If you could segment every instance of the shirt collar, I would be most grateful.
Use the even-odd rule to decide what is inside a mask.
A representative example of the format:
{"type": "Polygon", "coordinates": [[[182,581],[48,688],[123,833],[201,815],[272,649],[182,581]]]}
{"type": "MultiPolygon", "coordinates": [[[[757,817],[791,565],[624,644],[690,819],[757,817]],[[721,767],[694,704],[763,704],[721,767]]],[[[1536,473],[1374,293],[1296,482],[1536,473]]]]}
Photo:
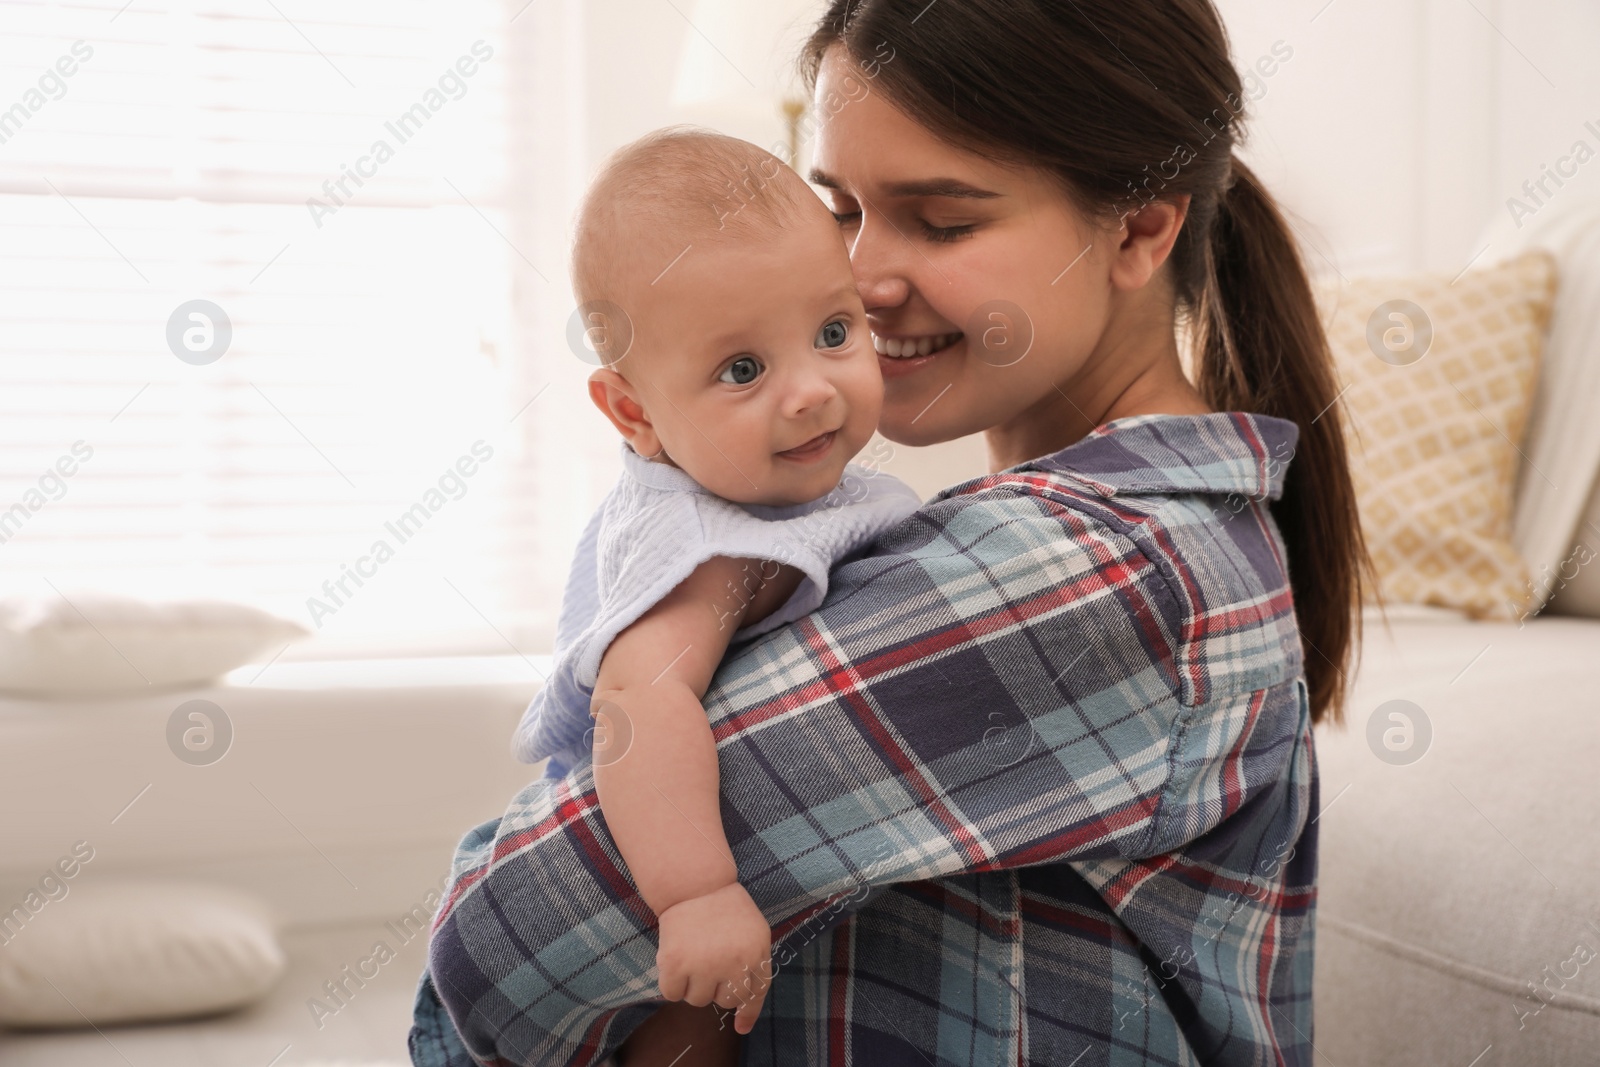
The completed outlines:
{"type": "Polygon", "coordinates": [[[1299,431],[1295,423],[1279,418],[1242,412],[1223,412],[1203,415],[1143,415],[1111,420],[1062,450],[1013,466],[1009,471],[1047,471],[1063,474],[1088,486],[1101,496],[1180,493],[1240,494],[1251,498],[1277,500],[1282,494],[1285,471],[1294,454],[1299,431]]]}
{"type": "Polygon", "coordinates": [[[704,493],[708,492],[690,475],[673,464],[647,459],[634,450],[626,438],[619,441],[625,474],[650,487],[666,490],[704,493]]]}

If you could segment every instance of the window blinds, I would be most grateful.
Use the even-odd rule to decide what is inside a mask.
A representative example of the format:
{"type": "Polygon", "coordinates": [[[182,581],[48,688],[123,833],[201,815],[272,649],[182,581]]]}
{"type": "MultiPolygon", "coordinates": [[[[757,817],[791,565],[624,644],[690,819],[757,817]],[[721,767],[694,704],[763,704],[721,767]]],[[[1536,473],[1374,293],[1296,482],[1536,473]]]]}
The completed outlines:
{"type": "Polygon", "coordinates": [[[572,114],[508,105],[541,18],[483,0],[448,3],[265,0],[164,3],[6,4],[0,47],[0,276],[7,297],[0,315],[0,589],[69,597],[78,589],[225,596],[274,608],[318,630],[309,655],[546,651],[567,552],[595,497],[584,449],[572,446],[574,412],[547,394],[554,374],[571,394],[571,355],[535,352],[537,337],[560,338],[565,291],[563,217],[573,174],[530,214],[506,195],[508,180],[541,167],[519,144],[551,120],[572,131],[572,114]],[[567,440],[568,463],[550,454],[567,440]]]}

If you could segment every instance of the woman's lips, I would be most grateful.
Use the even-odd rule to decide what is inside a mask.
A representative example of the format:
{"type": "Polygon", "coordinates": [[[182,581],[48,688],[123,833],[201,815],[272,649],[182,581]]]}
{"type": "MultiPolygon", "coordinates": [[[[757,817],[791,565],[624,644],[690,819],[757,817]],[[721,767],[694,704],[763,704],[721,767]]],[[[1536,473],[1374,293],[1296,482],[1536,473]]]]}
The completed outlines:
{"type": "Polygon", "coordinates": [[[938,356],[950,351],[965,342],[965,335],[959,332],[936,335],[926,335],[920,338],[884,338],[874,334],[873,339],[882,375],[887,379],[913,373],[935,360],[938,356]],[[888,353],[897,348],[902,354],[897,357],[888,353]],[[904,355],[909,351],[927,354],[904,355]]]}
{"type": "Polygon", "coordinates": [[[873,344],[878,354],[894,358],[915,358],[935,353],[949,347],[964,336],[960,331],[951,331],[942,333],[918,335],[883,335],[872,333],[873,344]]]}
{"type": "Polygon", "coordinates": [[[836,435],[837,431],[830,431],[811,439],[798,447],[776,453],[779,456],[803,462],[810,461],[820,458],[830,450],[836,435]]]}

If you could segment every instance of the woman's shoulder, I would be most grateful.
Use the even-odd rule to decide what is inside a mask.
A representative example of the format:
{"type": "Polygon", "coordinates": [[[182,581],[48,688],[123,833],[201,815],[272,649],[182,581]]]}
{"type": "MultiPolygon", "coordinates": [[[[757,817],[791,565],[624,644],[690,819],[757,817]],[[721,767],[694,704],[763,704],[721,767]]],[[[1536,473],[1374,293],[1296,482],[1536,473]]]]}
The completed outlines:
{"type": "Polygon", "coordinates": [[[1099,497],[1200,493],[1231,494],[1277,499],[1282,492],[1284,473],[1295,451],[1299,428],[1287,420],[1242,412],[1223,412],[1200,415],[1143,415],[1105,422],[1073,444],[1001,471],[955,484],[937,494],[935,500],[974,493],[1001,486],[1010,489],[1051,491],[1056,483],[1049,476],[1061,477],[1099,497]]]}
{"type": "Polygon", "coordinates": [[[1022,514],[1071,512],[1117,528],[1226,519],[1251,503],[1278,500],[1299,432],[1292,422],[1267,416],[1228,412],[1203,415],[1145,415],[1106,422],[1072,445],[1003,470],[954,484],[930,498],[929,506],[944,505],[943,514],[972,510],[1022,514]],[[1196,511],[1193,502],[1196,497],[1212,502],[1196,511]]]}
{"type": "Polygon", "coordinates": [[[1301,651],[1281,536],[1268,504],[1280,497],[1298,433],[1294,423],[1261,415],[1229,412],[1194,416],[1143,415],[1106,423],[1066,449],[941,490],[923,510],[930,538],[959,544],[993,537],[1014,544],[1017,552],[1049,557],[1065,577],[1074,571],[1061,563],[1075,554],[1096,561],[1102,574],[1168,608],[1164,611],[1182,667],[1185,704],[1206,702],[1218,688],[1253,690],[1295,677],[1301,670],[1301,651]]]}

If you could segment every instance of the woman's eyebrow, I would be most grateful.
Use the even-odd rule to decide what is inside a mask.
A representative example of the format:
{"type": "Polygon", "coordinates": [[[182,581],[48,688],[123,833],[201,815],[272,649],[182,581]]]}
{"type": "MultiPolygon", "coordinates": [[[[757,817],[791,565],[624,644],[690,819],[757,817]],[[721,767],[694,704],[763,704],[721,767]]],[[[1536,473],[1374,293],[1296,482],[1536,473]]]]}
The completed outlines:
{"type": "MultiPolygon", "coordinates": [[[[941,177],[935,178],[889,183],[885,188],[886,196],[893,198],[922,197],[939,197],[973,199],[989,199],[998,198],[1003,194],[971,185],[958,179],[941,177]]],[[[841,183],[820,169],[813,168],[808,179],[814,184],[841,192],[841,183]]]]}
{"type": "Polygon", "coordinates": [[[884,188],[890,198],[925,197],[939,197],[977,199],[989,199],[1001,197],[1000,193],[980,188],[954,178],[935,178],[931,179],[890,183],[884,188]]]}

